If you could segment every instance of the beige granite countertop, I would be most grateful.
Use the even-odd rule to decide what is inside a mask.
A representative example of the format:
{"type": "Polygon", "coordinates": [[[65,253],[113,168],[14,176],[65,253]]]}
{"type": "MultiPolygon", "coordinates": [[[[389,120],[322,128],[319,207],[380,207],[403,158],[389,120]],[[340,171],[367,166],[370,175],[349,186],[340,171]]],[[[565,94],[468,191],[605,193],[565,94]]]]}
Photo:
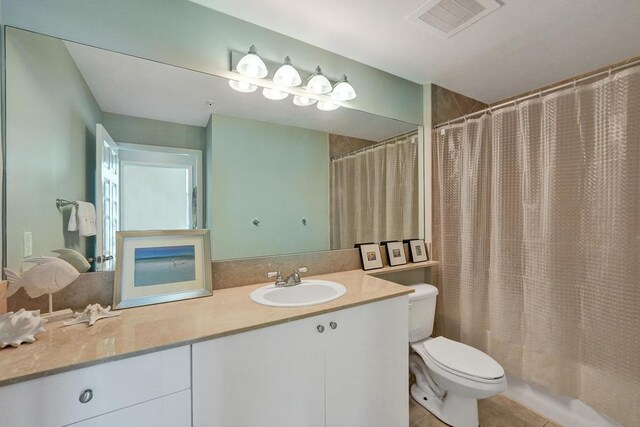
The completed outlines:
{"type": "Polygon", "coordinates": [[[250,292],[269,283],[214,290],[212,296],[176,302],[127,309],[118,317],[101,320],[91,327],[84,324],[62,327],[62,321],[45,325],[46,332],[37,336],[36,342],[15,348],[0,349],[0,386],[110,361],[250,330],[411,293],[413,289],[374,277],[361,270],[353,270],[316,276],[315,278],[342,283],[347,289],[346,294],[339,299],[326,303],[307,307],[287,308],[262,306],[250,300],[250,292]]]}

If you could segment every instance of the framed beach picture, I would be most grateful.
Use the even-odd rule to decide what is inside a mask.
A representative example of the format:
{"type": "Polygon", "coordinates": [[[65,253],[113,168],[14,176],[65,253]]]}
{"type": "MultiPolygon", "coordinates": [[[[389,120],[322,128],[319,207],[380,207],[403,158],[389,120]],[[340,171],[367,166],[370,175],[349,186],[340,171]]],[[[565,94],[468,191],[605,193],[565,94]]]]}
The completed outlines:
{"type": "Polygon", "coordinates": [[[125,308],[167,302],[212,295],[211,257],[209,230],[193,230],[133,231],[118,232],[116,243],[116,266],[113,304],[114,308],[125,308]]]}
{"type": "Polygon", "coordinates": [[[386,243],[386,248],[390,266],[402,265],[407,263],[403,242],[399,241],[391,241],[386,243]]]}
{"type": "Polygon", "coordinates": [[[429,259],[428,253],[423,239],[417,239],[415,240],[410,240],[409,242],[411,258],[413,263],[428,261],[429,259]]]}
{"type": "Polygon", "coordinates": [[[361,257],[364,270],[369,270],[383,267],[383,263],[380,251],[380,246],[376,243],[369,243],[367,244],[358,244],[361,253],[361,257]]]}

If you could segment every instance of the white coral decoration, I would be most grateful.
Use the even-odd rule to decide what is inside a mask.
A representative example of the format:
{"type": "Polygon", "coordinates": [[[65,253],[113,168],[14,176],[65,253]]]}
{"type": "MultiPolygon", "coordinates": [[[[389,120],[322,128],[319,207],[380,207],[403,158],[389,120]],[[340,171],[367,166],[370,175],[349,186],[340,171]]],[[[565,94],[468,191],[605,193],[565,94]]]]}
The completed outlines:
{"type": "Polygon", "coordinates": [[[111,306],[104,308],[99,304],[93,304],[87,306],[83,312],[76,312],[74,315],[74,319],[64,322],[62,326],[68,326],[81,323],[86,322],[91,326],[95,324],[97,320],[104,318],[114,317],[119,315],[122,312],[120,311],[111,312],[111,306]]]}
{"type": "Polygon", "coordinates": [[[17,347],[23,343],[32,343],[36,340],[35,336],[45,331],[43,327],[47,320],[40,317],[40,311],[27,311],[21,308],[17,313],[10,312],[0,316],[0,349],[9,346],[17,347]]]}

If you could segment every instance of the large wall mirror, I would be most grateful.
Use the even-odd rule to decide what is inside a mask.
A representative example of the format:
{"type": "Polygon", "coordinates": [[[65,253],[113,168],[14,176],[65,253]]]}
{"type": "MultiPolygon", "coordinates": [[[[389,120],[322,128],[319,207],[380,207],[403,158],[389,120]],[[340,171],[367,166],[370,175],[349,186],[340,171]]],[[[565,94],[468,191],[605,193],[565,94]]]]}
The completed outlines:
{"type": "Polygon", "coordinates": [[[223,78],[7,27],[5,36],[6,50],[6,266],[19,271],[29,267],[23,262],[31,244],[31,254],[54,256],[53,250],[71,247],[93,261],[93,270],[113,269],[113,241],[116,230],[210,228],[213,259],[217,260],[349,248],[355,243],[419,237],[419,161],[420,143],[417,125],[346,108],[328,112],[293,105],[290,98],[274,102],[263,97],[259,90],[249,94],[235,92],[223,78]],[[86,205],[75,202],[89,202],[97,208],[96,231],[72,223],[86,215],[86,205]]]}

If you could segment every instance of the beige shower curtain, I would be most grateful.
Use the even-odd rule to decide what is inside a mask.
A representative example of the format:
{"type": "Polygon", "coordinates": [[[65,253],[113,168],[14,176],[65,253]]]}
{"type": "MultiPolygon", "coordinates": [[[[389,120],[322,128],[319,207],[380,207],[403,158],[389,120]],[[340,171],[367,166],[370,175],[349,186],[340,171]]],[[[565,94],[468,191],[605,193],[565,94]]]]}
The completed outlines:
{"type": "Polygon", "coordinates": [[[418,136],[414,134],[358,153],[331,160],[330,175],[331,235],[331,249],[353,248],[355,243],[378,242],[388,240],[399,240],[418,237],[418,136]]]}
{"type": "Polygon", "coordinates": [[[441,260],[440,281],[443,297],[444,335],[483,349],[500,362],[507,371],[560,394],[576,397],[627,426],[640,425],[640,69],[635,67],[594,83],[558,92],[494,112],[479,119],[435,131],[437,232],[433,246],[441,260]]]}

